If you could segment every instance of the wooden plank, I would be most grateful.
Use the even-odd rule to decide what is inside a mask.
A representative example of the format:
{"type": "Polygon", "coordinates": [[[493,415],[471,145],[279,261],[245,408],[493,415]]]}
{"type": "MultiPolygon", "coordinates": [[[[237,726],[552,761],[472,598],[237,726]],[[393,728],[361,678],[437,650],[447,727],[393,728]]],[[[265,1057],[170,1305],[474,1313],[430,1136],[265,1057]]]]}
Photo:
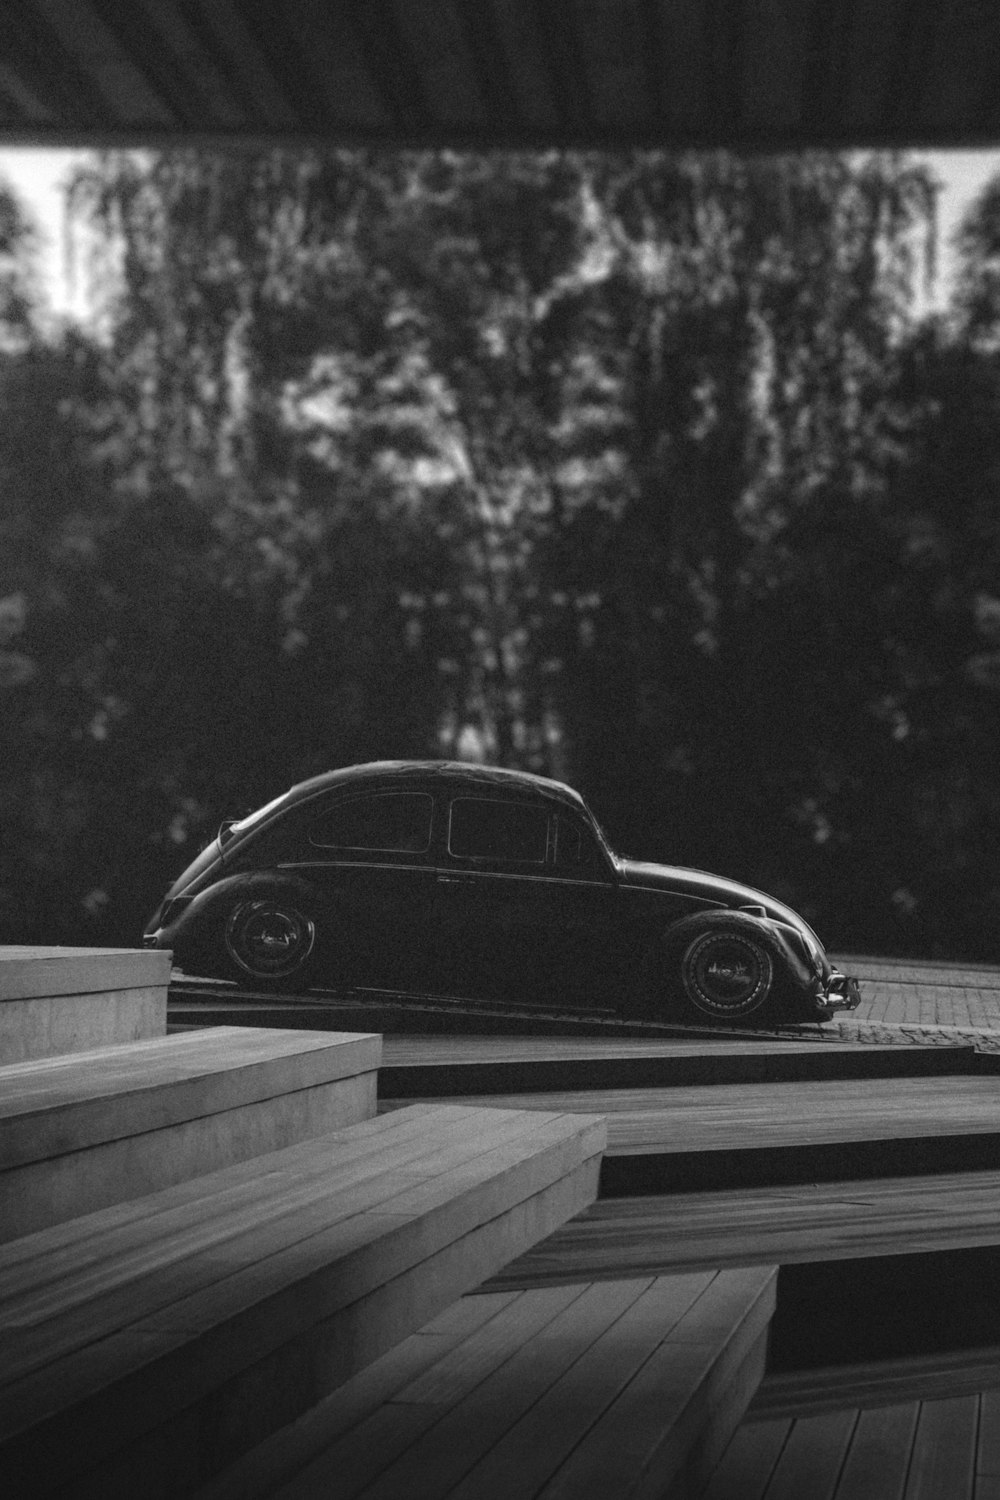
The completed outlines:
{"type": "Polygon", "coordinates": [[[907,1500],[972,1500],[978,1412],[978,1396],[960,1396],[937,1401],[924,1401],[920,1411],[914,1441],[907,1500]]]}
{"type": "Polygon", "coordinates": [[[836,1492],[836,1500],[903,1500],[919,1410],[918,1402],[860,1411],[836,1492]]]}
{"type": "MultiPolygon", "coordinates": [[[[987,1480],[994,1481],[1000,1486],[1000,1389],[983,1390],[980,1405],[980,1420],[976,1460],[976,1476],[977,1488],[983,1486],[987,1480]]],[[[1000,1372],[1000,1350],[998,1354],[997,1365],[1000,1372]]],[[[1000,1387],[1000,1379],[995,1383],[1000,1387]]]]}
{"type": "Polygon", "coordinates": [[[374,1034],[259,1030],[229,1027],[164,1037],[57,1058],[47,1058],[0,1068],[0,1170],[163,1127],[183,1120],[376,1069],[380,1062],[381,1038],[374,1034]]]}
{"type": "Polygon", "coordinates": [[[346,1472],[342,1457],[335,1471],[315,1468],[287,1490],[288,1497],[314,1495],[317,1475],[336,1473],[339,1492],[343,1499],[371,1488],[370,1500],[395,1479],[416,1487],[411,1494],[443,1497],[517,1420],[534,1406],[583,1353],[620,1319],[650,1285],[649,1278],[585,1289],[567,1308],[527,1339],[459,1401],[438,1416],[431,1431],[406,1447],[398,1466],[383,1464],[371,1430],[358,1430],[358,1440],[351,1448],[351,1470],[346,1472]]]}
{"type": "MultiPolygon", "coordinates": [[[[607,1464],[619,1474],[618,1482],[626,1494],[649,1460],[648,1448],[676,1422],[679,1409],[704,1376],[705,1357],[701,1345],[672,1346],[665,1355],[665,1339],[700,1299],[697,1278],[658,1278],[588,1347],[584,1344],[559,1377],[448,1492],[456,1500],[501,1500],[549,1492],[556,1471],[579,1452],[581,1464],[568,1466],[568,1489],[557,1488],[555,1493],[586,1495],[608,1492],[607,1464]],[[655,1430],[647,1430],[650,1416],[655,1430]]],[[[373,1489],[380,1500],[407,1495],[420,1474],[410,1466],[406,1475],[395,1473],[373,1489]]],[[[604,1283],[605,1294],[616,1284],[604,1283]]],[[[700,1295],[707,1295],[716,1277],[700,1295]]]]}
{"type": "MultiPolygon", "coordinates": [[[[720,1393],[713,1394],[711,1403],[703,1419],[671,1484],[679,1496],[702,1496],[709,1481],[764,1377],[768,1356],[769,1328],[765,1327],[738,1368],[735,1375],[720,1393]]],[[[649,1500],[661,1500],[661,1493],[649,1496],[649,1500]]]]}
{"type": "Polygon", "coordinates": [[[850,1407],[877,1407],[902,1406],[945,1397],[982,1394],[983,1401],[993,1400],[1000,1385],[1000,1346],[985,1346],[855,1364],[848,1364],[767,1375],[756,1395],[749,1417],[754,1421],[776,1417],[791,1417],[850,1407]]]}
{"type": "Polygon", "coordinates": [[[373,1113],[381,1038],[324,1033],[247,1031],[229,1027],[0,1068],[0,1239],[8,1240],[108,1206],[353,1123],[373,1113]]]}
{"type": "Polygon", "coordinates": [[[413,1107],[419,1111],[420,1131],[411,1131],[412,1116],[376,1117],[335,1133],[328,1156],[312,1141],[302,1142],[262,1159],[254,1159],[170,1188],[169,1194],[153,1194],[0,1246],[0,1283],[9,1297],[44,1273],[47,1279],[81,1271],[87,1264],[118,1260],[147,1243],[165,1242],[177,1229],[187,1233],[195,1220],[204,1227],[237,1208],[260,1216],[266,1204],[274,1205],[279,1188],[292,1182],[295,1191],[306,1187],[312,1176],[321,1175],[333,1185],[339,1174],[359,1171],[365,1158],[389,1161],[387,1153],[395,1150],[397,1162],[407,1159],[406,1141],[410,1155],[427,1154],[425,1131],[432,1122],[454,1118],[454,1107],[413,1107]]]}
{"type": "Polygon", "coordinates": [[[811,1500],[833,1500],[839,1474],[857,1422],[857,1411],[849,1410],[824,1414],[795,1421],[782,1450],[765,1492],[764,1500],[802,1500],[806,1495],[811,1500]]]}
{"type": "MultiPolygon", "coordinates": [[[[394,1262],[397,1274],[413,1251],[405,1228],[436,1209],[443,1211],[438,1236],[464,1232],[482,1211],[479,1200],[488,1195],[490,1208],[503,1213],[513,1194],[529,1192],[588,1155],[598,1135],[565,1120],[539,1120],[536,1127],[511,1116],[483,1124],[473,1116],[468,1122],[454,1118],[421,1142],[418,1129],[402,1133],[402,1148],[415,1154],[401,1165],[380,1152],[373,1175],[368,1170],[354,1183],[329,1168],[330,1137],[316,1143],[315,1162],[327,1168],[309,1179],[304,1190],[233,1216],[232,1210],[209,1224],[188,1217],[168,1240],[158,1234],[156,1221],[144,1224],[145,1238],[132,1255],[102,1256],[99,1226],[86,1268],[52,1281],[50,1262],[33,1257],[34,1278],[3,1306],[9,1336],[2,1381],[10,1382],[48,1364],[119,1330],[125,1347],[128,1328],[155,1317],[166,1350],[189,1328],[199,1332],[254,1305],[257,1282],[273,1290],[302,1275],[307,1262],[320,1273],[328,1260],[341,1260],[340,1294],[346,1299],[367,1289],[366,1277],[383,1274],[388,1255],[385,1245],[378,1268],[360,1258],[361,1283],[351,1277],[346,1255],[359,1259],[372,1241],[389,1241],[392,1228],[403,1231],[394,1262]]],[[[68,1385],[73,1377],[68,1367],[60,1378],[68,1385]]]]}
{"type": "Polygon", "coordinates": [[[499,1275],[499,1286],[525,1286],[626,1274],[645,1274],[717,1266],[827,1261],[881,1255],[914,1253],[1000,1244],[996,1206],[1000,1193],[1000,1171],[814,1184],[602,1200],[499,1275]]]}
{"type": "MultiPolygon", "coordinates": [[[[495,1146],[487,1131],[464,1133],[464,1152],[480,1159],[480,1181],[459,1175],[453,1200],[420,1200],[410,1182],[397,1185],[405,1213],[380,1204],[378,1213],[358,1215],[341,1230],[312,1232],[304,1241],[187,1295],[158,1312],[147,1307],[125,1328],[92,1344],[78,1328],[78,1346],[45,1369],[24,1375],[6,1401],[8,1430],[26,1432],[33,1450],[44,1426],[44,1451],[53,1461],[81,1447],[96,1461],[113,1453],[127,1432],[137,1448],[129,1462],[140,1463],[143,1432],[175,1421],[186,1431],[185,1407],[228,1387],[226,1429],[250,1436],[244,1409],[247,1382],[254,1389],[265,1366],[285,1368],[295,1342],[298,1376],[291,1386],[300,1392],[305,1374],[310,1401],[393,1341],[499,1265],[517,1246],[545,1233],[594,1195],[597,1161],[588,1154],[599,1139],[598,1123],[533,1119],[520,1147],[522,1170],[515,1171],[509,1148],[495,1146]],[[82,1402],[80,1418],[71,1410],[52,1413],[51,1389],[65,1406],[82,1402]],[[87,1392],[103,1390],[99,1409],[87,1392]]],[[[18,1365],[28,1370],[34,1357],[23,1349],[18,1365]]],[[[449,1121],[452,1137],[461,1135],[456,1120],[449,1121]]],[[[57,1332],[51,1353],[65,1343],[57,1332]]],[[[275,1405],[275,1420],[288,1419],[275,1405]]]]}
{"type": "MultiPolygon", "coordinates": [[[[712,1428],[712,1414],[724,1408],[732,1431],[763,1368],[767,1324],[773,1307],[774,1271],[740,1276],[705,1275],[559,1288],[563,1303],[511,1303],[467,1340],[356,1422],[336,1419],[351,1392],[348,1386],[327,1402],[327,1422],[337,1427],[334,1442],[270,1493],[286,1500],[334,1491],[340,1500],[363,1494],[366,1500],[454,1500],[545,1496],[547,1500],[645,1493],[644,1480],[657,1495],[707,1432],[724,1441],[712,1428]],[[752,1381],[740,1383],[743,1369],[752,1369],[752,1381]]],[[[236,1493],[228,1487],[212,1500],[236,1493]]]]}
{"type": "MultiPolygon", "coordinates": [[[[508,1117],[470,1139],[470,1126],[455,1118],[421,1138],[419,1123],[399,1129],[401,1156],[388,1154],[380,1140],[373,1174],[366,1170],[355,1183],[329,1159],[336,1138],[316,1142],[310,1165],[316,1169],[300,1191],[286,1190],[280,1176],[273,1206],[259,1200],[235,1214],[230,1206],[209,1225],[199,1216],[183,1218],[171,1238],[161,1234],[162,1213],[141,1222],[142,1239],[129,1255],[120,1248],[110,1260],[100,1215],[94,1216],[85,1265],[53,1280],[53,1257],[43,1250],[60,1247],[57,1233],[23,1242],[22,1283],[16,1295],[8,1294],[3,1308],[8,1326],[28,1332],[22,1364],[17,1358],[14,1331],[3,1375],[5,1380],[74,1348],[89,1324],[106,1336],[116,1327],[125,1328],[163,1306],[175,1306],[177,1289],[184,1291],[186,1302],[209,1293],[205,1316],[222,1315],[220,1283],[244,1266],[256,1273],[256,1259],[297,1240],[307,1247],[317,1224],[323,1227],[324,1249],[335,1254],[383,1235],[383,1219],[408,1223],[442,1203],[455,1216],[448,1189],[468,1188],[473,1194],[486,1182],[499,1212],[510,1193],[501,1174],[523,1163],[514,1188],[532,1191],[532,1167],[544,1179],[566,1162],[575,1166],[591,1146],[591,1134],[573,1121],[540,1121],[534,1129],[508,1117]],[[426,1181],[426,1190],[416,1197],[412,1184],[426,1181]],[[78,1308],[82,1327],[73,1326],[73,1310],[78,1308]],[[52,1322],[50,1348],[43,1325],[52,1322]]],[[[280,1285],[281,1265],[269,1263],[261,1275],[273,1285],[280,1285]]],[[[289,1272],[301,1275],[303,1254],[300,1250],[289,1272]]],[[[169,1209],[172,1191],[159,1196],[164,1209],[169,1209]]],[[[344,1272],[341,1289],[346,1297],[352,1293],[344,1272]]]]}
{"type": "Polygon", "coordinates": [[[829,1079],[974,1073],[980,1065],[973,1046],[959,1044],[936,1047],[907,1047],[853,1043],[750,1040],[741,1043],[727,1040],[674,1042],[561,1038],[389,1036],[384,1040],[379,1092],[383,1099],[596,1089],[648,1088],[829,1079]]]}
{"type": "MultiPolygon", "coordinates": [[[[584,1285],[525,1293],[464,1340],[423,1365],[412,1380],[378,1392],[368,1370],[329,1397],[314,1420],[309,1453],[298,1443],[294,1452],[277,1456],[278,1434],[257,1454],[285,1484],[277,1493],[310,1494],[334,1483],[339,1494],[348,1495],[384,1470],[452,1406],[476,1389],[490,1373],[548,1326],[587,1289],[584,1285]]],[[[202,1500],[252,1500],[270,1491],[260,1490],[248,1464],[226,1474],[202,1500]],[[252,1481],[249,1493],[240,1488],[244,1475],[252,1481]]],[[[458,1307],[474,1305],[483,1299],[466,1297],[458,1307]]],[[[395,1352],[385,1358],[395,1362],[395,1352]]]]}
{"type": "Polygon", "coordinates": [[[6,1317],[23,1325],[48,1310],[62,1317],[76,1304],[93,1307],[95,1299],[126,1288],[123,1318],[134,1317],[142,1310],[131,1293],[145,1275],[164,1275],[170,1267],[207,1254],[209,1268],[218,1268],[228,1245],[231,1258],[240,1255],[239,1235],[257,1230],[257,1253],[264,1255],[269,1231],[283,1245],[296,1226],[303,1237],[310,1226],[300,1215],[315,1204],[328,1228],[410,1186],[415,1173],[441,1167],[448,1123],[458,1129],[455,1112],[417,1117],[416,1128],[402,1115],[388,1132],[373,1121],[244,1165],[16,1242],[0,1253],[6,1317]],[[281,1221],[299,1214],[292,1227],[281,1221]],[[328,1198],[337,1209],[324,1207],[328,1198]]]}
{"type": "MultiPolygon", "coordinates": [[[[572,1211],[579,1198],[579,1183],[566,1177],[539,1195],[520,1203],[512,1213],[480,1226],[470,1235],[331,1316],[319,1316],[301,1336],[255,1360],[252,1348],[242,1369],[213,1392],[197,1394],[191,1404],[167,1417],[160,1426],[142,1433],[121,1417],[121,1402],[102,1401],[101,1408],[67,1432],[62,1451],[98,1459],[71,1491],[75,1496],[133,1495],[155,1478],[158,1496],[186,1496],[200,1489],[203,1481],[269,1432],[294,1419],[357,1369],[380,1355],[410,1329],[419,1325],[499,1262],[519,1238],[545,1232],[545,1224],[572,1211]]],[[[55,1463],[59,1459],[45,1447],[45,1461],[55,1463]]]]}
{"type": "Polygon", "coordinates": [[[592,1089],[583,1094],[560,1090],[535,1093],[463,1096],[466,1102],[499,1108],[569,1110],[582,1106],[608,1116],[610,1153],[672,1153],[747,1148],[766,1142],[773,1147],[889,1140],[996,1131],[1000,1102],[1000,1077],[980,1077],[853,1080],[765,1085],[694,1086],[665,1089],[592,1089]]]}
{"type": "Polygon", "coordinates": [[[733,1188],[755,1183],[783,1184],[984,1169],[1000,1155],[1000,1076],[977,1077],[862,1080],[659,1089],[598,1090],[467,1096],[470,1101],[493,1107],[556,1109],[589,1108],[607,1113],[609,1142],[602,1173],[602,1197],[733,1188]]]}
{"type": "Polygon", "coordinates": [[[793,1424],[792,1419],[745,1423],[738,1428],[704,1491],[703,1500],[763,1500],[768,1483],[784,1447],[793,1424]]]}
{"type": "Polygon", "coordinates": [[[160,950],[100,949],[73,947],[42,947],[26,945],[0,945],[0,1001],[12,1001],[37,997],[90,993],[169,984],[172,957],[169,952],[160,950]]]}
{"type": "Polygon", "coordinates": [[[300,1417],[240,1457],[199,1492],[199,1500],[257,1500],[275,1493],[279,1483],[302,1470],[316,1457],[430,1367],[444,1360],[450,1352],[468,1343],[488,1323],[516,1303],[531,1303],[531,1299],[551,1298],[558,1307],[581,1289],[571,1292],[497,1294],[493,1297],[463,1297],[378,1359],[300,1417]]]}
{"type": "MultiPolygon", "coordinates": [[[[572,1061],[577,1059],[658,1058],[670,1059],[689,1056],[726,1057],[730,1056],[791,1054],[806,1055],[827,1051],[849,1054],[862,1050],[861,1043],[805,1040],[789,1037],[779,1043],[767,1038],[750,1036],[739,1041],[723,1036],[710,1040],[685,1038],[588,1037],[442,1034],[436,1035],[401,1034],[383,1037],[383,1062],[390,1067],[543,1060],[552,1061],[572,1061]]],[[[873,1051],[899,1051],[895,1048],[872,1046],[873,1051]]]]}
{"type": "MultiPolygon", "coordinates": [[[[764,1371],[767,1334],[775,1303],[776,1270],[718,1274],[645,1362],[597,1422],[585,1434],[539,1494],[546,1500],[600,1500],[612,1493],[625,1493],[639,1500],[658,1500],[686,1470],[690,1488],[697,1477],[704,1481],[715,1449],[723,1447],[743,1414],[764,1371]]],[[[656,1287],[674,1278],[661,1278],[656,1287]]]]}
{"type": "Polygon", "coordinates": [[[124,1139],[109,1141],[0,1173],[0,1239],[22,1237],[132,1198],[145,1195],[239,1162],[264,1156],[297,1141],[315,1138],[370,1116],[375,1108],[376,1075],[373,1071],[282,1093],[233,1108],[215,1111],[124,1139]]]}

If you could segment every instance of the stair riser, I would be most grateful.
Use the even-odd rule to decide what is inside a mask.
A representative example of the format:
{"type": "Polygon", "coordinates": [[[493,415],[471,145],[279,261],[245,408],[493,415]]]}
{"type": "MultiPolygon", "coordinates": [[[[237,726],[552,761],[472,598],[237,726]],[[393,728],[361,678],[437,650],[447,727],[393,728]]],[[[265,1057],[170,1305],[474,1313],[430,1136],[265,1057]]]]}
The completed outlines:
{"type": "Polygon", "coordinates": [[[750,1047],[743,1056],[722,1053],[658,1058],[629,1057],[517,1062],[381,1066],[379,1085],[380,1098],[388,1100],[594,1089],[598,1090],[876,1078],[966,1075],[984,1070],[971,1047],[864,1049],[844,1053],[832,1047],[828,1051],[755,1054],[750,1047]]]}
{"type": "Polygon", "coordinates": [[[0,1004],[0,1062],[6,1065],[166,1035],[167,991],[165,985],[84,994],[7,1000],[0,1004]]]}
{"type": "Polygon", "coordinates": [[[600,1198],[824,1182],[990,1170],[1000,1162],[1000,1134],[993,1131],[940,1137],[924,1136],[886,1141],[839,1142],[787,1147],[634,1154],[609,1150],[601,1167],[600,1198]]]}
{"type": "Polygon", "coordinates": [[[757,1333],[748,1351],[739,1353],[737,1368],[732,1371],[732,1361],[724,1356],[706,1387],[705,1400],[685,1437],[686,1451],[665,1482],[661,1473],[653,1476],[648,1487],[635,1492],[634,1500],[662,1500],[667,1493],[671,1500],[699,1500],[710,1477],[746,1414],[765,1376],[769,1333],[767,1326],[757,1333]]]}
{"type": "Polygon", "coordinates": [[[99,1209],[111,1206],[371,1117],[376,1108],[376,1073],[368,1071],[168,1126],[31,1163],[0,1173],[0,1243],[99,1209]]]}

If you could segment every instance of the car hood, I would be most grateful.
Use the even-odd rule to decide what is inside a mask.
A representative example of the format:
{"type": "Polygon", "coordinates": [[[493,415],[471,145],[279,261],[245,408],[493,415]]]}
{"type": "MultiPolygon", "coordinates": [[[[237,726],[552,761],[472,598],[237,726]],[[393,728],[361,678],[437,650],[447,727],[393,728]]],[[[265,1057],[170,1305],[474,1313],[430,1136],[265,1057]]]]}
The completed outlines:
{"type": "Polygon", "coordinates": [[[803,918],[793,910],[771,896],[747,885],[700,870],[635,860],[616,855],[617,867],[628,885],[679,892],[729,908],[751,905],[762,906],[769,917],[792,927],[818,944],[818,940],[803,918]]]}

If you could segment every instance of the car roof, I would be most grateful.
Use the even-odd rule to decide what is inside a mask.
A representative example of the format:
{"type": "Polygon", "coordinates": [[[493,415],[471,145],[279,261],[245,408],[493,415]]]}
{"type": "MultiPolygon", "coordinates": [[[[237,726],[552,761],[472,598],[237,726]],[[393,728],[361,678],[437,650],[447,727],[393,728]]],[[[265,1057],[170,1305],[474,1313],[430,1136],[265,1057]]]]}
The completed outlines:
{"type": "Polygon", "coordinates": [[[509,795],[526,792],[582,813],[594,826],[603,845],[604,839],[581,795],[563,783],[531,773],[474,763],[442,760],[386,760],[339,768],[302,781],[236,822],[224,826],[217,839],[207,846],[169,888],[168,895],[175,895],[206,878],[218,859],[227,857],[230,839],[238,849],[245,839],[252,839],[295,806],[305,803],[326,791],[338,788],[362,790],[399,788],[408,784],[423,790],[437,790],[436,781],[447,791],[465,789],[509,795]]]}
{"type": "Polygon", "coordinates": [[[279,800],[283,808],[327,790],[375,785],[395,788],[416,781],[432,784],[438,780],[449,789],[464,788],[505,792],[529,792],[582,810],[585,805],[580,794],[565,784],[533,773],[476,763],[444,760],[386,760],[361,764],[330,771],[296,784],[279,800]]]}

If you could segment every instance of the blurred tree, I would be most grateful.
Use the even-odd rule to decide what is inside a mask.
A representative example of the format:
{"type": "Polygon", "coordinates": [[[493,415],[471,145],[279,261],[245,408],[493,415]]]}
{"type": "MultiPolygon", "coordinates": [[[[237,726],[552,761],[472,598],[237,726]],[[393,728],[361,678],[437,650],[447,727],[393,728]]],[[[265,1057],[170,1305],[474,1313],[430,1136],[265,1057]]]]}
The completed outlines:
{"type": "Polygon", "coordinates": [[[211,833],[224,812],[246,811],[296,779],[336,764],[388,754],[433,752],[436,729],[430,642],[413,629],[407,600],[428,576],[446,572],[435,537],[381,473],[337,433],[338,380],[325,385],[320,366],[373,340],[386,312],[352,251],[346,224],[355,207],[352,193],[382,190],[352,158],[230,157],[178,153],[160,157],[104,156],[78,175],[72,190],[73,209],[96,229],[104,284],[102,389],[86,415],[115,516],[101,549],[101,574],[114,624],[102,672],[119,710],[107,727],[103,814],[95,840],[106,863],[122,868],[125,848],[130,902],[114,901],[118,922],[137,926],[153,904],[150,871],[176,867],[182,847],[211,833]]]}
{"type": "Polygon", "coordinates": [[[881,570],[892,548],[882,538],[886,473],[902,440],[893,388],[898,346],[908,324],[911,294],[932,226],[933,189],[925,174],[892,157],[855,164],[833,155],[743,160],[720,156],[594,161],[591,182],[605,267],[583,294],[589,307],[589,400],[602,402],[618,497],[567,491],[550,561],[577,603],[561,640],[571,758],[578,776],[623,839],[642,851],[732,870],[828,912],[843,909],[842,931],[854,930],[837,890],[854,862],[874,908],[888,904],[894,877],[867,861],[868,835],[879,840],[850,797],[878,785],[870,771],[875,744],[891,753],[891,731],[873,712],[895,672],[878,603],[893,587],[881,570]]]}
{"type": "Polygon", "coordinates": [[[89,921],[83,901],[95,889],[82,854],[96,744],[92,729],[109,710],[100,668],[105,619],[89,563],[102,526],[99,492],[71,412],[94,396],[95,359],[87,344],[74,336],[47,342],[39,331],[34,259],[37,243],[31,224],[12,193],[0,186],[0,654],[0,914],[2,937],[55,941],[85,930],[89,921]]]}
{"type": "Polygon", "coordinates": [[[97,340],[46,347],[32,329],[23,229],[0,199],[0,278],[8,334],[0,358],[6,428],[0,435],[7,574],[0,593],[0,647],[19,709],[5,720],[17,806],[30,808],[1,877],[23,933],[33,909],[64,937],[128,941],[193,842],[303,774],[375,755],[459,753],[562,775],[582,786],[622,847],[741,874],[805,907],[827,939],[856,945],[982,949],[991,900],[974,887],[995,823],[996,531],[995,206],[969,225],[955,327],[917,330],[911,300],[932,229],[933,184],[903,158],[414,153],[249,153],[96,156],[73,186],[73,210],[94,228],[105,301],[97,340]],[[26,897],[12,897],[21,848],[44,869],[26,897]]]}
{"type": "Polygon", "coordinates": [[[890,487],[890,521],[908,588],[896,590],[893,649],[900,666],[898,689],[883,705],[907,765],[896,798],[898,867],[907,871],[896,892],[897,923],[894,939],[902,949],[932,948],[941,953],[1000,957],[1000,763],[995,749],[1000,738],[1000,240],[1000,180],[989,182],[969,209],[957,237],[958,267],[950,314],[919,330],[907,343],[899,371],[898,403],[908,414],[908,429],[890,487]]]}

